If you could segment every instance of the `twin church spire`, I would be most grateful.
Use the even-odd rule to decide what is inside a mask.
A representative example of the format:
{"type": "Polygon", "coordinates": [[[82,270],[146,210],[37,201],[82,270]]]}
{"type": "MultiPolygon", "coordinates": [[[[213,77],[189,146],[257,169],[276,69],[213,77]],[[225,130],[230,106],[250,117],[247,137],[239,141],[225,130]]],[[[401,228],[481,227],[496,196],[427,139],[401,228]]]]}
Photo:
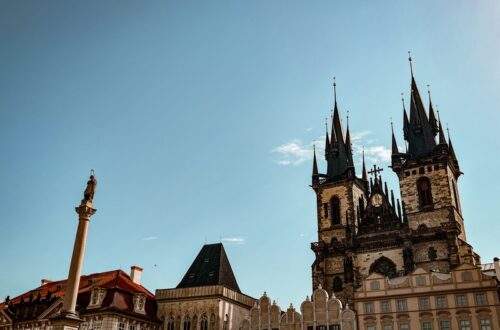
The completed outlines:
{"type": "MultiPolygon", "coordinates": [[[[409,58],[411,72],[411,84],[409,114],[406,109],[404,97],[402,98],[403,108],[403,130],[406,148],[405,152],[400,152],[391,121],[392,139],[392,166],[395,171],[404,163],[410,161],[417,161],[438,154],[448,157],[459,173],[458,162],[450,139],[446,140],[440,118],[436,114],[429,89],[428,91],[429,99],[428,113],[425,107],[414,76],[411,55],[409,58]],[[436,143],[436,136],[439,137],[436,143]]],[[[330,133],[326,122],[325,147],[325,158],[327,162],[327,174],[319,174],[316,157],[314,153],[313,166],[313,185],[321,177],[328,181],[355,177],[355,168],[353,160],[353,152],[349,126],[349,117],[347,116],[346,134],[344,135],[337,99],[336,82],[334,77],[333,86],[333,106],[331,120],[331,129],[330,133]]],[[[363,180],[366,180],[366,168],[363,154],[363,180]]]]}

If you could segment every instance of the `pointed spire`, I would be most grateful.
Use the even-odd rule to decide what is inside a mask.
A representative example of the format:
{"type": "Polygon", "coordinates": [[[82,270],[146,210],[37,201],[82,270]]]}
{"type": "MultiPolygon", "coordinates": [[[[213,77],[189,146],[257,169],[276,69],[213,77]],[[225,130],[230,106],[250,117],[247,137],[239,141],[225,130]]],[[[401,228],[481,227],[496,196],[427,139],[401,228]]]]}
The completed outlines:
{"type": "Polygon", "coordinates": [[[428,90],[429,102],[429,121],[435,137],[437,134],[439,130],[438,124],[436,119],[436,115],[435,115],[431,98],[430,86],[428,84],[427,86],[428,90]]]}
{"type": "Polygon", "coordinates": [[[389,194],[387,182],[384,182],[384,192],[387,198],[389,198],[389,194]]]}
{"type": "Polygon", "coordinates": [[[353,167],[354,167],[353,156],[351,140],[350,136],[349,123],[349,111],[347,111],[346,130],[346,149],[348,166],[353,167]]]}
{"type": "Polygon", "coordinates": [[[405,107],[404,93],[401,93],[401,97],[403,108],[403,127],[404,139],[407,140],[408,140],[409,128],[409,121],[407,113],[405,107]]]}
{"type": "Polygon", "coordinates": [[[325,138],[325,159],[328,160],[330,152],[330,141],[328,133],[328,120],[329,119],[325,118],[326,137],[325,138]]]}
{"type": "Polygon", "coordinates": [[[399,152],[395,136],[394,131],[392,119],[391,117],[391,122],[392,140],[392,156],[398,155],[399,153],[399,152]]]}
{"type": "MultiPolygon", "coordinates": [[[[444,133],[444,131],[440,118],[439,110],[437,110],[438,117],[439,129],[439,144],[442,145],[446,145],[447,143],[444,133]]],[[[436,107],[437,109],[437,106],[436,107]]]]}
{"type": "Polygon", "coordinates": [[[367,174],[365,160],[365,151],[363,146],[362,155],[362,180],[366,182],[368,181],[367,178],[367,174]]]}
{"type": "Polygon", "coordinates": [[[390,193],[391,195],[391,202],[393,210],[395,210],[396,205],[395,204],[395,199],[393,190],[391,189],[390,193]]]}
{"type": "Polygon", "coordinates": [[[411,53],[409,53],[409,58],[411,70],[411,89],[410,112],[408,131],[408,152],[414,156],[423,156],[433,151],[436,145],[434,138],[435,134],[422,101],[414,76],[412,64],[411,53]]]}
{"type": "Polygon", "coordinates": [[[447,128],[448,138],[449,144],[449,148],[450,156],[453,161],[458,168],[458,161],[453,147],[452,142],[449,131],[449,128],[447,128]]]}
{"type": "Polygon", "coordinates": [[[318,177],[318,169],[316,156],[316,152],[315,143],[313,146],[313,174],[312,172],[313,179],[313,183],[315,183],[317,181],[318,177]]]}
{"type": "Polygon", "coordinates": [[[400,220],[402,220],[401,213],[401,208],[400,201],[401,200],[397,199],[397,213],[400,220]]]}

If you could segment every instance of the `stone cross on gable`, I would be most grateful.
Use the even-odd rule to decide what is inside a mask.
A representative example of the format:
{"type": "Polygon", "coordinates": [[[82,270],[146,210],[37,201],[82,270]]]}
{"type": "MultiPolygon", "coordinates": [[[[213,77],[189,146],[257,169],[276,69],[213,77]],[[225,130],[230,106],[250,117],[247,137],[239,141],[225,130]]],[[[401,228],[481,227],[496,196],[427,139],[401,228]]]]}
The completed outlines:
{"type": "Polygon", "coordinates": [[[384,170],[383,169],[379,167],[378,169],[376,165],[374,165],[372,170],[371,170],[367,173],[374,176],[376,179],[378,174],[379,173],[384,170]]]}

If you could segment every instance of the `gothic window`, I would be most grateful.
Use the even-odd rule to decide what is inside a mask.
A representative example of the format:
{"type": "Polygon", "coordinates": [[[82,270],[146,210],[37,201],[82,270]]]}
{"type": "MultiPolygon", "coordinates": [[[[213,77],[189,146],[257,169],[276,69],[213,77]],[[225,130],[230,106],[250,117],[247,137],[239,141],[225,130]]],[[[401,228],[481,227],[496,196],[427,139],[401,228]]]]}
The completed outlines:
{"type": "Polygon", "coordinates": [[[173,319],[169,319],[167,322],[167,330],[174,330],[174,321],[173,319]]]}
{"type": "Polygon", "coordinates": [[[328,219],[328,203],[324,203],[323,206],[324,218],[327,219],[328,219]]]}
{"type": "Polygon", "coordinates": [[[334,278],[333,285],[333,290],[334,292],[338,292],[342,291],[342,279],[338,276],[334,278]]]}
{"type": "Polygon", "coordinates": [[[431,183],[428,177],[421,177],[417,182],[417,187],[419,199],[420,206],[421,208],[430,207],[433,205],[433,201],[431,187],[431,183]]]}
{"type": "Polygon", "coordinates": [[[375,272],[380,274],[391,278],[396,276],[397,274],[396,269],[396,265],[389,259],[383,256],[378,259],[370,266],[369,273],[371,273],[375,272]]]}
{"type": "Polygon", "coordinates": [[[183,330],[191,330],[191,321],[189,317],[186,317],[184,320],[184,325],[183,330]]]}
{"type": "Polygon", "coordinates": [[[226,313],[224,320],[223,326],[223,330],[229,330],[229,317],[226,313]]]}
{"type": "Polygon", "coordinates": [[[341,223],[340,214],[341,214],[340,209],[340,200],[337,196],[333,196],[330,203],[331,205],[331,210],[332,224],[339,224],[341,223]]]}
{"type": "Polygon", "coordinates": [[[201,319],[200,326],[200,330],[208,330],[208,319],[206,315],[203,315],[201,319]]]}

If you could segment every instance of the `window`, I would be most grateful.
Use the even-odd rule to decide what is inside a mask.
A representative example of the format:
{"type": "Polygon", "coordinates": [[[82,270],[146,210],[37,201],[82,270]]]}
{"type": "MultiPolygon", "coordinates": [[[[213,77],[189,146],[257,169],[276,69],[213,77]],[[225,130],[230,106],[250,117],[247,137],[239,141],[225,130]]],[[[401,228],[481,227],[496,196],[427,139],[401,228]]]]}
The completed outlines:
{"type": "MultiPolygon", "coordinates": [[[[200,326],[200,330],[208,330],[208,319],[206,315],[203,315],[201,319],[200,326]]],[[[169,328],[168,330],[170,330],[169,328]]]]}
{"type": "Polygon", "coordinates": [[[447,308],[448,304],[447,303],[447,297],[445,296],[437,296],[436,298],[436,302],[437,308],[447,308]]]}
{"type": "Polygon", "coordinates": [[[407,307],[406,309],[406,300],[404,299],[401,299],[397,300],[397,310],[398,312],[405,311],[406,311],[407,307]]]}
{"type": "Polygon", "coordinates": [[[480,322],[480,330],[491,330],[491,323],[490,319],[481,319],[480,322]]]}
{"type": "Polygon", "coordinates": [[[121,330],[125,330],[125,323],[121,322],[120,322],[118,326],[118,329],[121,330]]]}
{"type": "Polygon", "coordinates": [[[324,218],[327,219],[328,219],[328,203],[324,203],[323,206],[324,218]]]}
{"type": "Polygon", "coordinates": [[[327,330],[327,327],[324,325],[317,325],[316,328],[318,330],[327,330]]]}
{"type": "Polygon", "coordinates": [[[329,325],[329,330],[340,330],[340,325],[336,324],[332,324],[334,325],[329,325]]]}
{"type": "Polygon", "coordinates": [[[184,319],[184,323],[183,328],[185,330],[190,330],[191,328],[191,322],[189,317],[187,317],[184,319]]]}
{"type": "Polygon", "coordinates": [[[468,304],[467,297],[464,295],[457,295],[456,298],[456,305],[459,307],[463,307],[468,306],[468,304]]]}
{"type": "Polygon", "coordinates": [[[374,312],[373,303],[366,303],[364,304],[365,312],[366,314],[370,314],[374,312]]]}
{"type": "Polygon", "coordinates": [[[393,328],[392,324],[387,324],[383,325],[383,330],[393,330],[393,328]]]}
{"type": "Polygon", "coordinates": [[[419,305],[421,310],[425,310],[430,309],[430,305],[429,298],[427,297],[423,298],[419,298],[419,305]]]}
{"type": "Polygon", "coordinates": [[[375,325],[367,325],[366,328],[366,330],[375,330],[375,328],[376,330],[375,325]]]}
{"type": "Polygon", "coordinates": [[[136,330],[136,325],[134,324],[130,324],[129,326],[129,330],[136,330]]]}
{"type": "MultiPolygon", "coordinates": [[[[167,322],[167,330],[174,330],[174,320],[170,319],[167,322]]],[[[206,328],[205,330],[207,330],[206,328]]]]}
{"type": "Polygon", "coordinates": [[[333,291],[336,292],[342,291],[342,279],[338,276],[334,278],[333,285],[333,291]]]}
{"type": "Polygon", "coordinates": [[[341,214],[340,209],[340,199],[336,196],[334,196],[331,200],[331,208],[332,224],[339,224],[341,223],[340,214],[341,214]]]}
{"type": "Polygon", "coordinates": [[[432,330],[432,323],[429,321],[426,321],[422,322],[422,330],[432,330]]]}
{"type": "Polygon", "coordinates": [[[439,323],[440,330],[449,330],[451,329],[450,325],[450,321],[448,320],[440,320],[439,323]]]}
{"type": "Polygon", "coordinates": [[[417,182],[417,187],[419,199],[420,207],[422,208],[429,207],[433,205],[433,202],[431,188],[431,184],[430,180],[426,177],[421,177],[417,182]]]}
{"type": "Polygon", "coordinates": [[[307,330],[313,330],[313,326],[307,326],[307,330]]]}
{"type": "Polygon", "coordinates": [[[399,327],[399,330],[409,330],[409,324],[407,323],[401,323],[399,327]]]}
{"type": "Polygon", "coordinates": [[[100,320],[98,321],[94,321],[92,324],[92,325],[91,329],[94,330],[100,330],[101,328],[101,322],[100,320]]]}
{"type": "Polygon", "coordinates": [[[426,278],[423,276],[418,276],[416,279],[416,285],[419,286],[425,286],[426,284],[426,278]]]}
{"type": "Polygon", "coordinates": [[[473,280],[472,273],[467,271],[468,272],[463,272],[462,275],[462,280],[465,281],[471,281],[473,280]]]}
{"type": "Polygon", "coordinates": [[[371,291],[372,290],[378,290],[380,289],[380,285],[379,281],[372,281],[370,284],[371,291]]]}
{"type": "Polygon", "coordinates": [[[476,294],[476,304],[479,305],[486,305],[487,303],[486,295],[483,293],[478,293],[480,294],[476,294]]]}
{"type": "Polygon", "coordinates": [[[471,330],[470,320],[460,320],[460,330],[471,330]]]}
{"type": "Polygon", "coordinates": [[[391,312],[391,310],[390,301],[382,301],[381,304],[381,312],[383,313],[387,313],[391,312]]]}

